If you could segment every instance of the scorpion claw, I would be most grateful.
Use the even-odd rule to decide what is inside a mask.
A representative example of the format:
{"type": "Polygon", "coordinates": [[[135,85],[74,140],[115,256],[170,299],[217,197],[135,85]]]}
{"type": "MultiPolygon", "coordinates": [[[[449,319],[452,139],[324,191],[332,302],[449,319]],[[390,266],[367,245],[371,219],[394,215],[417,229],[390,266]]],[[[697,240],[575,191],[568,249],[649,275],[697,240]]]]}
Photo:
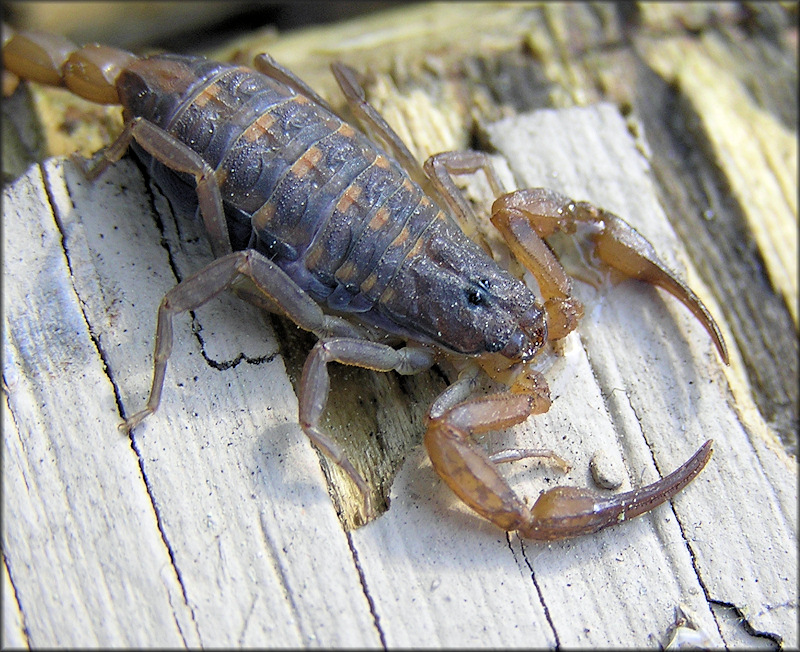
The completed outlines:
{"type": "Polygon", "coordinates": [[[574,487],[557,487],[541,494],[531,509],[531,521],[519,532],[524,537],[541,540],[554,540],[592,533],[643,514],[670,499],[696,477],[710,458],[712,451],[712,440],[708,440],[687,462],[667,476],[645,487],[608,497],[604,497],[593,491],[574,487]]]}
{"type": "MultiPolygon", "coordinates": [[[[497,199],[492,208],[492,221],[503,235],[519,260],[536,275],[545,298],[569,299],[572,286],[571,281],[542,240],[558,231],[573,233],[579,224],[590,225],[596,257],[626,276],[650,283],[667,291],[686,306],[707,331],[725,364],[729,364],[729,356],[723,336],[715,320],[697,295],[662,261],[649,241],[619,216],[584,202],[577,202],[557,192],[542,188],[531,188],[506,194],[497,199]]],[[[557,336],[561,337],[574,327],[574,320],[567,319],[557,336]]]]}
{"type": "MultiPolygon", "coordinates": [[[[553,540],[569,538],[595,532],[645,513],[670,499],[699,474],[711,456],[712,440],[707,441],[687,462],[667,476],[643,488],[607,497],[590,490],[573,487],[557,487],[541,494],[531,509],[518,497],[498,471],[496,463],[513,460],[492,458],[473,443],[472,434],[521,422],[530,414],[531,404],[525,395],[503,393],[458,404],[437,418],[430,418],[425,443],[434,469],[458,496],[477,513],[505,530],[517,530],[523,537],[538,540],[553,540]]],[[[552,456],[547,451],[536,451],[537,455],[552,456]]]]}

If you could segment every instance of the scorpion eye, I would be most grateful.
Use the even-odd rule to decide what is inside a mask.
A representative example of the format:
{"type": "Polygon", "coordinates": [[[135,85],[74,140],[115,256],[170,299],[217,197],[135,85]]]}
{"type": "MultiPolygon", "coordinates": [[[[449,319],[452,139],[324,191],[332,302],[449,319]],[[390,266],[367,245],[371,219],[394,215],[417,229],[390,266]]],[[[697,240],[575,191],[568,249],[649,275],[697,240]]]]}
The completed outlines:
{"type": "Polygon", "coordinates": [[[480,290],[474,289],[469,289],[467,292],[467,301],[471,304],[475,306],[481,305],[485,302],[485,298],[483,294],[480,290]]]}
{"type": "Polygon", "coordinates": [[[472,305],[477,306],[485,304],[488,298],[487,294],[489,291],[490,285],[490,281],[486,279],[478,279],[475,283],[478,287],[470,287],[466,289],[466,293],[467,301],[472,305]]]}

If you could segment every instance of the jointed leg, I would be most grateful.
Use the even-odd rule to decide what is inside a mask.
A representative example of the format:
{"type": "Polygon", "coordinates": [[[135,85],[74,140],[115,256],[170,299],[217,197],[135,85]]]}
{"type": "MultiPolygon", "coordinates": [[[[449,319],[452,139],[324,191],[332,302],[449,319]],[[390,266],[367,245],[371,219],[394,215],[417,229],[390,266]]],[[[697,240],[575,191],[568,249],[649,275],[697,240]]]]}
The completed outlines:
{"type": "Polygon", "coordinates": [[[255,291],[261,292],[272,305],[279,306],[284,313],[302,328],[313,332],[320,337],[335,335],[358,336],[358,331],[343,319],[325,315],[317,304],[305,293],[278,267],[263,255],[253,250],[232,253],[217,259],[174,287],[164,296],[158,311],[154,356],[154,373],[151,391],[145,408],[127,419],[121,427],[128,431],[157,409],[159,404],[168,360],[171,353],[173,332],[172,319],[176,314],[198,308],[245,277],[254,283],[255,291]]]}
{"type": "Polygon", "coordinates": [[[125,153],[133,139],[156,160],[175,172],[193,175],[196,181],[199,210],[205,226],[214,255],[219,257],[232,252],[219,186],[213,169],[193,150],[156,125],[141,118],[135,118],[126,124],[120,136],[107,147],[99,152],[89,163],[77,158],[72,158],[88,179],[94,179],[111,164],[119,160],[125,153]]]}
{"type": "Polygon", "coordinates": [[[364,91],[359,82],[357,74],[352,68],[340,63],[332,63],[331,69],[347,101],[350,108],[363,130],[371,137],[379,142],[401,165],[413,180],[427,191],[431,190],[429,182],[416,159],[402,140],[374,107],[367,102],[364,91]]]}
{"type": "MultiPolygon", "coordinates": [[[[574,329],[583,313],[583,308],[579,301],[572,296],[572,281],[545,242],[527,224],[520,226],[528,231],[515,237],[522,238],[523,245],[519,246],[514,238],[510,239],[506,230],[499,227],[493,215],[492,221],[501,232],[518,260],[534,274],[543,297],[545,309],[548,315],[548,338],[553,340],[562,338],[574,329]]],[[[462,228],[469,237],[474,237],[476,220],[472,209],[452,180],[456,176],[483,171],[495,196],[500,195],[503,191],[490,159],[485,153],[476,151],[443,152],[431,157],[424,163],[424,169],[438,190],[444,197],[460,221],[462,228]]]]}
{"type": "MultiPolygon", "coordinates": [[[[687,306],[711,336],[723,361],[728,364],[727,350],[719,328],[702,302],[683,281],[662,262],[649,242],[632,227],[619,217],[585,202],[576,202],[559,193],[541,187],[509,193],[497,199],[492,208],[492,221],[502,233],[517,256],[531,265],[538,265],[544,269],[550,269],[550,263],[546,262],[547,255],[541,255],[542,239],[558,231],[573,232],[579,222],[594,226],[591,238],[595,245],[595,252],[601,260],[630,277],[648,282],[669,292],[687,306]]],[[[558,292],[559,281],[554,279],[554,291],[558,292]]]]}
{"type": "Polygon", "coordinates": [[[312,350],[305,363],[300,384],[299,397],[299,418],[301,426],[308,437],[333,461],[344,470],[360,491],[364,501],[365,516],[369,519],[373,514],[369,490],[367,484],[353,466],[339,445],[320,429],[319,424],[328,399],[330,382],[327,366],[331,361],[386,372],[394,370],[402,374],[413,374],[430,367],[434,360],[430,350],[421,348],[405,347],[397,350],[386,345],[356,338],[335,338],[319,341],[312,350]]]}
{"type": "Polygon", "coordinates": [[[253,63],[255,69],[264,74],[286,85],[333,113],[333,110],[326,101],[319,96],[316,92],[290,70],[279,64],[276,60],[266,53],[263,53],[256,56],[253,63]]]}
{"type": "Polygon", "coordinates": [[[428,158],[423,165],[424,170],[434,185],[446,200],[450,207],[456,214],[462,224],[472,222],[475,218],[473,210],[453,181],[454,176],[473,174],[481,169],[484,173],[495,197],[504,193],[502,184],[496,174],[490,159],[485,153],[476,151],[451,151],[437,154],[428,158]]]}

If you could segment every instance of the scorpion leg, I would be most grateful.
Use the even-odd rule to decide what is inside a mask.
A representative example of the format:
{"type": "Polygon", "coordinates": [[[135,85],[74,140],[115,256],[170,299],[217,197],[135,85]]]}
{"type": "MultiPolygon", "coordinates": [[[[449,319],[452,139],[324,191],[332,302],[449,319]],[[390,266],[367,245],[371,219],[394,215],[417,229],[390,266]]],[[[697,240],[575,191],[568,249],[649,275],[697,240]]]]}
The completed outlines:
{"type": "Polygon", "coordinates": [[[535,458],[542,458],[550,460],[552,463],[560,467],[564,472],[568,472],[571,468],[571,464],[559,456],[549,449],[513,448],[499,451],[488,456],[490,461],[495,464],[501,464],[535,458]]]}
{"type": "Polygon", "coordinates": [[[488,253],[494,257],[491,247],[478,229],[478,220],[472,207],[454,182],[454,176],[472,174],[482,169],[495,197],[504,193],[503,187],[496,175],[490,159],[484,153],[473,151],[450,151],[432,155],[425,161],[423,168],[435,189],[451,209],[463,232],[471,239],[479,244],[488,253]]]}
{"type": "Polygon", "coordinates": [[[256,70],[288,86],[297,92],[323,107],[330,112],[335,113],[329,104],[301,79],[290,70],[279,63],[267,53],[261,53],[254,58],[253,65],[256,70]]]}
{"type": "Polygon", "coordinates": [[[650,511],[671,498],[690,482],[704,467],[711,455],[711,441],[707,442],[683,465],[666,477],[643,488],[607,497],[591,490],[572,487],[557,487],[542,493],[531,508],[515,493],[498,471],[496,464],[504,459],[493,459],[474,443],[473,435],[510,426],[524,421],[537,407],[529,395],[505,392],[462,402],[438,415],[429,413],[429,422],[425,437],[425,444],[434,468],[450,488],[472,509],[501,528],[510,531],[517,530],[522,537],[540,540],[557,540],[592,533],[650,511]]]}
{"type": "Polygon", "coordinates": [[[549,269],[549,263],[541,263],[540,250],[548,248],[540,240],[558,231],[573,232],[579,222],[593,226],[591,237],[597,256],[607,264],[632,278],[643,280],[662,288],[680,300],[703,325],[711,337],[723,361],[729,363],[727,349],[718,326],[702,302],[683,281],[662,262],[649,242],[631,226],[619,217],[585,202],[575,202],[562,194],[543,188],[535,188],[509,193],[498,198],[492,206],[492,221],[502,233],[514,252],[524,263],[549,269]]]}
{"type": "MultiPolygon", "coordinates": [[[[462,369],[456,381],[443,391],[429,408],[428,419],[434,421],[441,418],[453,407],[465,401],[475,389],[481,366],[471,363],[462,369]]],[[[534,371],[530,371],[513,383],[510,390],[514,394],[527,394],[531,405],[528,415],[545,413],[550,407],[549,388],[542,374],[534,371]]],[[[565,472],[569,471],[572,465],[549,449],[528,449],[510,448],[489,455],[490,461],[499,464],[533,458],[545,458],[565,472]]]]}
{"type": "MultiPolygon", "coordinates": [[[[301,328],[313,332],[320,338],[332,335],[358,336],[358,331],[345,320],[324,314],[319,306],[276,265],[263,255],[253,249],[232,253],[217,259],[191,276],[183,280],[164,296],[158,310],[154,355],[154,369],[151,391],[145,408],[134,414],[121,425],[121,429],[129,431],[158,408],[165,377],[167,362],[171,353],[173,336],[172,319],[176,314],[195,309],[206,303],[218,294],[244,279],[249,279],[258,291],[266,297],[270,305],[277,306],[301,328]]],[[[252,293],[253,289],[248,287],[247,292],[252,293]]]]}
{"type": "Polygon", "coordinates": [[[299,418],[301,426],[308,437],[333,461],[344,470],[357,487],[363,498],[366,518],[371,519],[374,513],[367,484],[351,463],[339,445],[320,429],[319,423],[327,402],[330,386],[327,363],[334,362],[385,372],[394,370],[402,374],[414,374],[430,367],[434,361],[432,351],[423,348],[407,346],[397,350],[389,346],[363,339],[346,337],[319,340],[305,362],[302,374],[299,395],[299,418]]]}
{"type": "Polygon", "coordinates": [[[495,197],[504,194],[503,186],[496,174],[489,157],[483,152],[469,150],[444,152],[429,157],[423,165],[424,171],[434,185],[460,220],[462,228],[466,226],[474,231],[475,212],[454,183],[453,177],[460,175],[472,174],[478,171],[483,171],[495,197]]]}
{"type": "Polygon", "coordinates": [[[133,140],[156,160],[177,173],[183,173],[195,176],[199,209],[214,255],[219,258],[232,251],[218,182],[213,169],[193,150],[153,123],[137,117],[127,123],[119,137],[107,147],[96,154],[88,164],[77,158],[72,159],[79,165],[87,179],[94,179],[111,164],[119,160],[125,153],[133,140]]]}
{"type": "Polygon", "coordinates": [[[429,181],[415,157],[401,139],[376,109],[368,102],[355,70],[339,62],[334,62],[330,67],[348,103],[360,126],[375,140],[388,150],[401,165],[413,180],[427,191],[432,191],[429,181]]]}

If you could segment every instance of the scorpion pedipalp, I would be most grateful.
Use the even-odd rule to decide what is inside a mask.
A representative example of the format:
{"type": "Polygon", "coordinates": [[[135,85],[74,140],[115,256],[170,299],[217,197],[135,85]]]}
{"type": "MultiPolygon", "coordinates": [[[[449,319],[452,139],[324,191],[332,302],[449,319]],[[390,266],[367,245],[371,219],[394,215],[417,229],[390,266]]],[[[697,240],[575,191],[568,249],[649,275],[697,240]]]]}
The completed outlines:
{"type": "MultiPolygon", "coordinates": [[[[712,441],[708,441],[684,464],[667,476],[645,487],[607,497],[591,490],[572,487],[557,487],[543,492],[531,508],[511,489],[495,465],[503,460],[493,459],[477,446],[471,435],[522,423],[536,408],[535,401],[526,395],[504,392],[462,402],[436,418],[430,418],[425,437],[425,444],[434,468],[459,498],[476,512],[496,525],[508,531],[518,531],[522,537],[537,540],[557,540],[593,533],[643,514],[672,498],[701,471],[712,455],[712,441]]],[[[560,466],[563,460],[549,451],[536,450],[536,456],[553,458],[560,466]]]]}
{"type": "Polygon", "coordinates": [[[629,277],[660,287],[681,301],[701,323],[711,337],[723,362],[729,364],[727,348],[718,326],[706,307],[693,291],[661,260],[650,243],[628,223],[616,215],[585,202],[577,202],[557,192],[543,188],[532,188],[509,193],[498,198],[492,206],[492,221],[503,234],[514,253],[530,267],[538,266],[552,270],[552,263],[543,264],[535,254],[540,240],[558,231],[571,232],[577,223],[587,223],[596,227],[591,236],[597,256],[604,262],[629,277]]]}
{"type": "Polygon", "coordinates": [[[692,457],[670,474],[647,486],[607,497],[591,490],[572,487],[557,487],[542,493],[531,509],[531,521],[520,530],[521,535],[532,539],[545,540],[561,539],[596,532],[612,525],[626,521],[650,511],[673,497],[698,475],[711,457],[713,441],[708,439],[692,457]]]}

